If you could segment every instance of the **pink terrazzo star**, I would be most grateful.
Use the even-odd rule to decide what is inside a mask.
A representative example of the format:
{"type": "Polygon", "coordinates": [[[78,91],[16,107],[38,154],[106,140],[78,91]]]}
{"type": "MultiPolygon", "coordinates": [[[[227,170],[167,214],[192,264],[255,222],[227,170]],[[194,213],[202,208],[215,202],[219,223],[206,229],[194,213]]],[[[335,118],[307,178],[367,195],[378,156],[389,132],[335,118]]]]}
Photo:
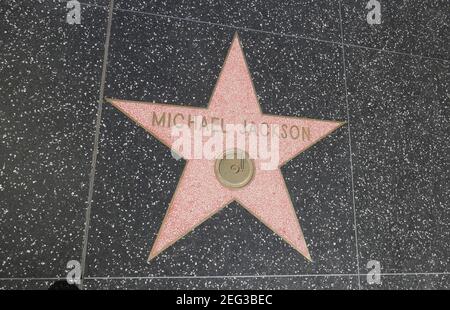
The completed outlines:
{"type": "MultiPolygon", "coordinates": [[[[236,201],[310,261],[311,259],[308,249],[280,169],[263,170],[258,159],[254,160],[256,170],[250,183],[241,188],[229,188],[222,185],[217,178],[214,171],[215,160],[207,159],[187,159],[186,165],[158,234],[151,250],[149,260],[153,258],[231,202],[236,201]]],[[[175,139],[171,134],[171,127],[167,124],[155,124],[154,115],[183,115],[183,120],[189,115],[224,119],[227,124],[241,123],[243,119],[258,124],[280,125],[285,124],[287,128],[310,128],[309,139],[300,139],[295,135],[280,139],[279,150],[280,166],[322,139],[341,126],[343,122],[279,116],[263,114],[260,108],[252,81],[239,40],[237,33],[233,40],[218,80],[207,108],[196,108],[173,105],[112,99],[107,100],[113,105],[157,138],[168,147],[172,147],[175,139]]]]}

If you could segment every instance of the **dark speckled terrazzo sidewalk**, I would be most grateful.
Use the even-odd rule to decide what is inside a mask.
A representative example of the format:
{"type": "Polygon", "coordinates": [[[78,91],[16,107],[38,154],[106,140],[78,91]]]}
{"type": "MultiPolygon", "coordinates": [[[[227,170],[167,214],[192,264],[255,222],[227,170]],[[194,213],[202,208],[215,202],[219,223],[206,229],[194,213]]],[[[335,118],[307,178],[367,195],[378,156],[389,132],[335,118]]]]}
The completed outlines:
{"type": "Polygon", "coordinates": [[[66,1],[51,0],[38,2],[7,0],[0,3],[0,117],[2,133],[0,159],[0,289],[45,289],[68,273],[67,262],[75,259],[83,265],[83,289],[450,289],[450,38],[450,5],[448,1],[382,1],[382,25],[367,25],[365,0],[292,1],[258,0],[245,1],[105,0],[82,1],[82,24],[66,24],[66,1]],[[340,130],[287,163],[281,170],[314,262],[309,262],[237,203],[232,203],[148,263],[147,258],[186,162],[173,159],[169,149],[100,97],[171,103],[197,107],[207,106],[234,33],[238,32],[263,113],[347,121],[340,130]],[[381,264],[381,284],[367,283],[368,263],[374,259],[381,264]]]}

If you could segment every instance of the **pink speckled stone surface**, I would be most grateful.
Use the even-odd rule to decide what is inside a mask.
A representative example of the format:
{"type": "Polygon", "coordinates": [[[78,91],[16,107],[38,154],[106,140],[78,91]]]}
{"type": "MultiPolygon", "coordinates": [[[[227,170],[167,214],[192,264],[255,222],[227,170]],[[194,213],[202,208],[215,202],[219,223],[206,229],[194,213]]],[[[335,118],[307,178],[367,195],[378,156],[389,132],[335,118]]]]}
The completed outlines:
{"type": "MultiPolygon", "coordinates": [[[[255,159],[255,174],[251,182],[243,188],[229,189],[220,184],[214,173],[214,160],[200,159],[188,159],[177,188],[150,253],[150,259],[156,256],[228,204],[232,201],[237,201],[252,214],[309,260],[311,259],[308,249],[280,169],[262,170],[259,159],[255,159]]],[[[310,127],[311,136],[309,140],[287,138],[280,140],[280,165],[297,155],[322,139],[341,126],[342,122],[278,116],[263,114],[260,108],[252,81],[238,37],[235,35],[215,88],[210,100],[208,108],[204,109],[154,103],[109,99],[113,105],[169,147],[171,147],[175,139],[171,134],[171,128],[167,126],[153,126],[152,121],[153,111],[159,114],[166,113],[213,117],[223,118],[226,124],[238,124],[245,120],[258,124],[263,123],[279,125],[310,127]]]]}

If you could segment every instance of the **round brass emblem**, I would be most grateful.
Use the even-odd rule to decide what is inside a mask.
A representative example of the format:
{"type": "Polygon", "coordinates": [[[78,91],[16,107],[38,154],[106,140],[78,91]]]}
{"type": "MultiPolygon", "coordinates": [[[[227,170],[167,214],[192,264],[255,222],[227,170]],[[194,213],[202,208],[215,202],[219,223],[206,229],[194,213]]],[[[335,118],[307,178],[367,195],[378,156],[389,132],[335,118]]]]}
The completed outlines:
{"type": "Polygon", "coordinates": [[[241,150],[237,149],[232,149],[226,151],[221,158],[216,159],[215,166],[215,173],[217,178],[222,185],[229,188],[241,188],[248,184],[251,180],[254,174],[255,170],[254,164],[247,153],[241,150]]]}

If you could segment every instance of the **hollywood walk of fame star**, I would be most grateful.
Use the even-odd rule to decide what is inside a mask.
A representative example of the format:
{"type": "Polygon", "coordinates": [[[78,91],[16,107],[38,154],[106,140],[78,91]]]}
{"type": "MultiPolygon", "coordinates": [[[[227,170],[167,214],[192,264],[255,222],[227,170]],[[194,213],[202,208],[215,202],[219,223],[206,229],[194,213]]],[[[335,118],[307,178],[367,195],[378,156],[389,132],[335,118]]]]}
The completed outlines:
{"type": "Polygon", "coordinates": [[[226,187],[217,176],[217,160],[203,159],[188,159],[177,187],[150,253],[149,261],[233,201],[236,201],[306,258],[311,259],[302,231],[281,172],[279,167],[328,135],[343,124],[342,122],[263,114],[260,107],[238,35],[235,34],[207,108],[197,108],[167,104],[162,104],[113,99],[106,99],[113,105],[167,146],[172,147],[174,140],[170,126],[155,123],[155,115],[159,115],[161,123],[161,115],[182,115],[195,115],[207,118],[218,117],[229,123],[238,123],[245,119],[252,122],[275,125],[282,124],[292,127],[311,129],[308,139],[294,139],[291,135],[279,141],[279,156],[280,162],[275,170],[263,170],[258,159],[254,160],[254,173],[250,182],[239,188],[226,187]]]}

